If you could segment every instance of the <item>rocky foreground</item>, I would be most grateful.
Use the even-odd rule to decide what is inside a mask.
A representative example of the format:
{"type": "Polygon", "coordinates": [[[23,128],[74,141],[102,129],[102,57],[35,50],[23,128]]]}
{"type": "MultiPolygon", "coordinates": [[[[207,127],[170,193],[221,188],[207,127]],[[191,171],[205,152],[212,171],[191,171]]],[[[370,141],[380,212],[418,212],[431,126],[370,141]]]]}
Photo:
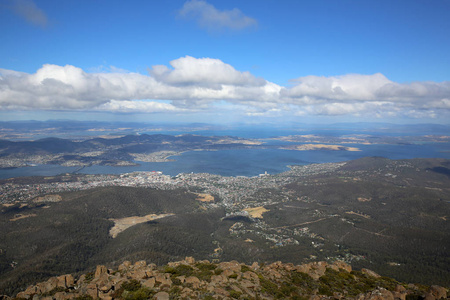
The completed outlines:
{"type": "MultiPolygon", "coordinates": [[[[31,286],[16,295],[16,299],[43,299],[47,300],[80,299],[128,299],[132,300],[145,299],[305,299],[378,299],[448,299],[448,290],[443,287],[399,283],[393,279],[381,276],[370,270],[353,271],[350,265],[338,261],[331,264],[324,262],[317,262],[301,265],[285,264],[278,262],[266,265],[255,263],[247,266],[236,261],[216,263],[206,261],[195,261],[191,256],[182,261],[173,262],[161,267],[140,260],[134,264],[128,261],[123,262],[116,271],[103,266],[97,266],[95,273],[82,274],[77,280],[70,274],[51,278],[46,281],[31,286]]],[[[0,296],[0,299],[12,299],[7,296],[0,296]]]]}

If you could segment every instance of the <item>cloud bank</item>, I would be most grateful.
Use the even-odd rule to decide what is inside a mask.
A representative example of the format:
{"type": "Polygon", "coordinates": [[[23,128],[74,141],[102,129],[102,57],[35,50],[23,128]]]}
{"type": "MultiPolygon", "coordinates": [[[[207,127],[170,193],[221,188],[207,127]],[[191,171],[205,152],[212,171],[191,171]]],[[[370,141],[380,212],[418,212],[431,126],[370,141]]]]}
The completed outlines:
{"type": "Polygon", "coordinates": [[[231,10],[220,10],[205,1],[199,0],[190,0],[185,3],[178,13],[180,17],[193,20],[201,27],[211,31],[224,30],[222,29],[237,30],[241,30],[249,27],[253,27],[257,25],[257,21],[250,17],[244,15],[239,9],[235,8],[231,10]]]}
{"type": "Polygon", "coordinates": [[[171,61],[168,65],[154,65],[147,74],[117,71],[113,68],[108,72],[89,73],[75,66],[45,65],[32,74],[10,70],[0,69],[0,110],[39,110],[94,111],[124,113],[214,113],[219,109],[250,116],[316,115],[327,116],[350,116],[405,117],[429,118],[448,116],[450,111],[450,82],[429,82],[395,83],[379,73],[371,75],[353,74],[327,77],[309,76],[293,79],[290,86],[281,86],[257,77],[246,71],[240,71],[218,59],[206,58],[197,58],[186,56],[171,61]]]}

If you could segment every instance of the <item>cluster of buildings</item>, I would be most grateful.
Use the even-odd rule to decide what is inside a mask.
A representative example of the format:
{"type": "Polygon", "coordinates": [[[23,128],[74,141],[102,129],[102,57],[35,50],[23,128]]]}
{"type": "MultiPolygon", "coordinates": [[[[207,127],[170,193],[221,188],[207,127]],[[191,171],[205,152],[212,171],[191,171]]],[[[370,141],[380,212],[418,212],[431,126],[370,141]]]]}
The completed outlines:
{"type": "Polygon", "coordinates": [[[27,184],[5,183],[0,185],[0,204],[19,202],[25,202],[42,195],[73,191],[85,190],[99,187],[116,186],[145,187],[168,190],[178,188],[195,189],[218,197],[227,208],[235,207],[240,210],[245,209],[238,204],[250,201],[257,201],[259,206],[271,203],[280,198],[288,198],[289,195],[278,194],[267,200],[267,193],[257,193],[262,189],[268,190],[277,189],[291,182],[297,177],[333,171],[340,164],[321,164],[317,165],[292,166],[290,170],[281,174],[271,175],[266,173],[261,176],[251,177],[238,176],[234,177],[227,177],[206,173],[180,173],[175,178],[158,171],[150,172],[136,172],[117,175],[102,174],[98,175],[78,175],[75,180],[46,183],[31,183],[27,184]]]}

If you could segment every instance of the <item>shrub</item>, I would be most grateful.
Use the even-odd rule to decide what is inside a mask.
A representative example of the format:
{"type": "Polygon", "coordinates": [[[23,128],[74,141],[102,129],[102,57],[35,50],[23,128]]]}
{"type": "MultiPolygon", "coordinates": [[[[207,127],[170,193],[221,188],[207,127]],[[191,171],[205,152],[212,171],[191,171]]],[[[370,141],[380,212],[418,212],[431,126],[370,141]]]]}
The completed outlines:
{"type": "Polygon", "coordinates": [[[292,296],[292,294],[296,293],[297,289],[294,285],[288,282],[283,282],[280,290],[283,295],[288,296],[292,296]]]}
{"type": "Polygon", "coordinates": [[[83,295],[76,297],[75,300],[93,300],[92,296],[88,295],[83,295]]]}
{"type": "Polygon", "coordinates": [[[237,299],[242,295],[242,293],[234,290],[230,290],[232,291],[229,291],[230,295],[230,297],[237,299]]]}
{"type": "Polygon", "coordinates": [[[92,272],[90,272],[86,274],[85,277],[85,281],[88,283],[92,281],[94,277],[95,274],[92,272]]]}
{"type": "Polygon", "coordinates": [[[179,286],[174,286],[170,289],[169,294],[172,295],[179,295],[182,290],[179,286]]]}
{"type": "Polygon", "coordinates": [[[252,269],[246,265],[242,265],[241,268],[241,272],[243,273],[248,271],[252,271],[252,269]]]}
{"type": "Polygon", "coordinates": [[[66,288],[62,287],[56,287],[54,288],[50,291],[42,294],[43,297],[53,296],[54,295],[58,292],[65,292],[66,290],[66,288]]]}
{"type": "Polygon", "coordinates": [[[127,281],[122,284],[121,288],[126,291],[133,292],[137,291],[142,287],[141,283],[137,280],[136,279],[132,279],[128,281],[127,281]]]}
{"type": "Polygon", "coordinates": [[[278,286],[278,285],[269,280],[268,280],[261,275],[258,275],[259,279],[260,279],[261,289],[262,292],[265,293],[272,295],[276,295],[279,293],[278,286]]]}
{"type": "Polygon", "coordinates": [[[153,296],[154,292],[151,290],[145,287],[142,287],[135,291],[124,291],[122,294],[122,298],[126,300],[142,300],[149,299],[153,296]]]}
{"type": "Polygon", "coordinates": [[[326,285],[321,285],[319,288],[319,294],[327,295],[328,296],[332,296],[333,294],[332,290],[326,285]]]}
{"type": "Polygon", "coordinates": [[[197,263],[195,266],[201,271],[211,271],[216,269],[216,266],[214,264],[208,263],[197,263]]]}
{"type": "Polygon", "coordinates": [[[194,268],[188,265],[180,264],[179,266],[173,267],[166,266],[164,269],[165,274],[166,273],[169,273],[176,277],[179,276],[191,276],[194,272],[194,268]]]}

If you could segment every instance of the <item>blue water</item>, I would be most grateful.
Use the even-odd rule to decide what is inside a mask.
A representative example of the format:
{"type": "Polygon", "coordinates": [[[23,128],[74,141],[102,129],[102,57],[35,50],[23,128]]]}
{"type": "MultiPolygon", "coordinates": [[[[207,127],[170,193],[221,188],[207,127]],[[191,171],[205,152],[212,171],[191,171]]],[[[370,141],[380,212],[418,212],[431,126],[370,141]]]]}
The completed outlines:
{"type": "MultiPolygon", "coordinates": [[[[278,173],[288,170],[287,165],[302,165],[314,163],[336,162],[345,161],[370,156],[379,156],[394,159],[425,158],[445,158],[450,159],[450,143],[421,143],[408,145],[388,145],[376,144],[370,145],[348,144],[344,146],[356,147],[362,150],[357,152],[316,150],[312,151],[301,151],[270,149],[236,150],[206,151],[194,151],[186,152],[179,156],[172,157],[175,161],[160,163],[142,163],[138,166],[119,167],[103,166],[93,166],[82,169],[78,173],[95,174],[118,174],[136,171],[161,171],[165,174],[174,175],[193,172],[197,173],[204,172],[226,176],[255,176],[266,171],[271,174],[278,173]]],[[[334,137],[357,134],[366,134],[374,136],[406,136],[432,134],[439,134],[448,135],[447,127],[442,128],[443,132],[436,131],[434,127],[410,127],[408,132],[404,132],[405,128],[396,128],[399,130],[352,128],[340,128],[336,127],[322,128],[297,128],[247,127],[210,130],[188,131],[164,131],[156,133],[174,135],[187,133],[208,136],[234,136],[238,137],[263,139],[266,145],[282,145],[291,143],[267,139],[279,136],[312,134],[317,135],[334,137]]],[[[0,178],[7,178],[23,176],[50,176],[65,173],[75,172],[79,167],[65,167],[54,165],[41,165],[37,166],[5,170],[0,170],[0,178]]],[[[148,132],[148,134],[155,134],[155,132],[148,132]]]]}
{"type": "MultiPolygon", "coordinates": [[[[194,151],[186,152],[179,156],[171,157],[177,161],[158,163],[143,163],[139,166],[116,167],[106,166],[93,166],[82,169],[79,173],[92,174],[118,174],[136,171],[161,171],[165,174],[174,176],[180,173],[198,173],[203,172],[228,176],[255,176],[266,171],[271,174],[278,173],[288,170],[287,165],[302,165],[314,163],[336,162],[345,161],[370,156],[379,156],[394,159],[425,158],[445,158],[450,159],[450,143],[425,143],[414,145],[372,145],[346,144],[346,146],[361,148],[359,152],[318,150],[312,151],[301,151],[269,149],[235,150],[205,151],[194,151]]],[[[64,173],[74,172],[77,167],[64,167],[52,165],[41,165],[41,166],[21,168],[6,170],[0,170],[0,178],[8,178],[22,176],[49,176],[64,173]]]]}
{"type": "Polygon", "coordinates": [[[65,167],[57,165],[39,165],[37,166],[27,167],[11,169],[0,169],[0,179],[27,176],[53,176],[58,174],[75,172],[80,167],[65,167]]]}

